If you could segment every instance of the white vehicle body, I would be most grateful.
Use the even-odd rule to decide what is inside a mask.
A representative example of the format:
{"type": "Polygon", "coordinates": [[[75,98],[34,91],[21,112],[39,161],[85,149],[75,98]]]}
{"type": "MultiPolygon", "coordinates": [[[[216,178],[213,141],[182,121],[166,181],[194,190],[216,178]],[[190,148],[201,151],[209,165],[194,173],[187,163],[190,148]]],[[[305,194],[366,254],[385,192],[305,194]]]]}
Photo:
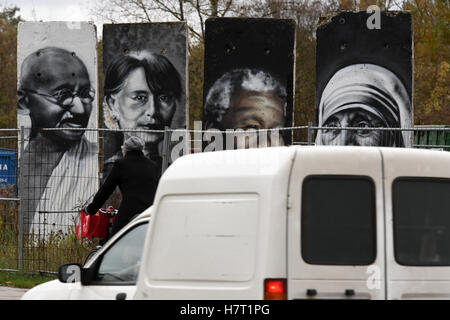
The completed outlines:
{"type": "MultiPolygon", "coordinates": [[[[119,294],[121,298],[132,299],[136,289],[136,281],[128,281],[121,283],[113,283],[109,281],[96,281],[86,285],[78,281],[71,283],[63,283],[58,280],[54,280],[42,284],[35,287],[26,292],[20,299],[24,300],[106,300],[117,299],[119,294]]],[[[87,262],[84,268],[92,268],[101,263],[103,258],[107,252],[111,252],[117,248],[126,236],[131,234],[138,226],[142,226],[146,228],[150,219],[152,207],[145,211],[129,223],[109,240],[105,244],[102,248],[95,253],[87,262]]],[[[140,248],[142,251],[143,242],[140,248]]]]}
{"type": "Polygon", "coordinates": [[[81,274],[81,282],[62,283],[57,280],[46,283],[29,290],[22,299],[244,299],[252,300],[279,297],[266,292],[273,282],[283,284],[283,298],[294,299],[450,299],[450,293],[450,179],[450,152],[410,149],[367,147],[279,147],[193,154],[179,158],[166,171],[160,181],[153,205],[116,235],[82,267],[75,265],[81,274]],[[132,269],[123,267],[122,256],[133,250],[134,246],[144,251],[131,263],[136,280],[122,282],[113,281],[107,276],[120,276],[132,269]],[[133,245],[124,249],[123,242],[133,245]],[[131,237],[138,229],[139,237],[131,237]]]}
{"type": "MultiPolygon", "coordinates": [[[[429,238],[435,235],[447,237],[450,227],[450,222],[445,217],[450,212],[424,211],[443,225],[431,225],[429,230],[439,230],[427,237],[421,225],[410,225],[403,189],[408,188],[417,193],[417,187],[427,183],[442,182],[438,187],[448,188],[450,175],[450,152],[409,149],[368,147],[281,147],[204,153],[181,157],[170,166],[161,178],[155,198],[152,217],[147,233],[135,299],[264,299],[265,279],[284,279],[287,284],[287,299],[325,298],[330,299],[450,299],[450,264],[429,238]],[[363,197],[340,203],[331,197],[335,193],[344,195],[347,189],[363,197]],[[346,212],[361,211],[361,225],[344,224],[346,212]],[[395,244],[393,232],[404,235],[426,248],[420,252],[401,239],[395,244]],[[393,188],[398,188],[398,222],[395,226],[393,188]],[[325,209],[330,201],[336,201],[337,220],[325,209]],[[340,245],[351,248],[341,255],[338,250],[328,252],[330,257],[325,256],[329,249],[340,245]],[[320,198],[315,192],[321,185],[327,188],[320,198]],[[315,221],[315,211],[323,215],[325,220],[315,221]],[[439,252],[434,260],[426,256],[431,252],[439,252]],[[334,234],[342,234],[343,244],[334,234]],[[358,208],[368,207],[367,213],[358,208]]],[[[434,198],[428,193],[424,203],[434,198]]]]}

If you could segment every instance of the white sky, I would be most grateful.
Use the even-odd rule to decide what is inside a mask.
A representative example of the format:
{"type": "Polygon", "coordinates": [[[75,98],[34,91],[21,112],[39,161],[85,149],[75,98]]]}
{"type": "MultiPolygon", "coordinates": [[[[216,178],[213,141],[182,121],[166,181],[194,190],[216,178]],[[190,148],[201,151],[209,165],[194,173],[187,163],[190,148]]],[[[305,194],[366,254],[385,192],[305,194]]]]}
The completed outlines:
{"type": "MultiPolygon", "coordinates": [[[[102,35],[102,28],[104,21],[94,16],[91,12],[91,10],[98,0],[0,0],[0,10],[6,6],[16,6],[20,8],[20,12],[19,13],[24,20],[29,21],[93,21],[97,27],[97,38],[100,39],[102,35]]],[[[402,4],[403,0],[398,0],[398,3],[402,4]]]]}
{"type": "Polygon", "coordinates": [[[102,21],[99,21],[96,17],[91,14],[89,9],[96,0],[0,0],[0,9],[5,6],[16,6],[20,8],[20,12],[19,13],[24,20],[29,21],[94,21],[97,27],[98,38],[102,33],[102,21]]]}

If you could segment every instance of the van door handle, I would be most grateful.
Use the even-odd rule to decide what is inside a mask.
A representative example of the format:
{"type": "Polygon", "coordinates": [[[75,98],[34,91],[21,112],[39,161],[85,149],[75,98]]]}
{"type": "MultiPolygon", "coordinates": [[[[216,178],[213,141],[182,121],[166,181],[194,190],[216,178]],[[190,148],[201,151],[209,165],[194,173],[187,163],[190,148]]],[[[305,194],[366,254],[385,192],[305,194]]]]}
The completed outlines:
{"type": "Polygon", "coordinates": [[[353,296],[355,295],[355,291],[352,289],[346,289],[345,292],[345,296],[350,296],[348,297],[353,296]]]}
{"type": "Polygon", "coordinates": [[[315,289],[307,289],[306,291],[306,295],[309,296],[316,296],[317,294],[317,290],[315,289]]]}
{"type": "Polygon", "coordinates": [[[116,300],[125,300],[126,298],[126,293],[118,293],[116,296],[116,300]]]}

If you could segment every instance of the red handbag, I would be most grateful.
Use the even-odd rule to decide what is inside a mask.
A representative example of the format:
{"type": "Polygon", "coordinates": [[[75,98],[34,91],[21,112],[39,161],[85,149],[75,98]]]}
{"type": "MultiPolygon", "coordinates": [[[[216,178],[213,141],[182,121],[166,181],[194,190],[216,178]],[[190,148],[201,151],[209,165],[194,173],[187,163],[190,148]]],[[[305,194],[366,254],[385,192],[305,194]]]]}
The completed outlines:
{"type": "Polygon", "coordinates": [[[76,236],[80,241],[84,238],[97,238],[104,239],[107,235],[107,231],[110,219],[108,212],[110,210],[104,210],[100,209],[95,215],[90,215],[86,214],[82,209],[80,212],[80,218],[77,224],[76,229],[76,236]]]}

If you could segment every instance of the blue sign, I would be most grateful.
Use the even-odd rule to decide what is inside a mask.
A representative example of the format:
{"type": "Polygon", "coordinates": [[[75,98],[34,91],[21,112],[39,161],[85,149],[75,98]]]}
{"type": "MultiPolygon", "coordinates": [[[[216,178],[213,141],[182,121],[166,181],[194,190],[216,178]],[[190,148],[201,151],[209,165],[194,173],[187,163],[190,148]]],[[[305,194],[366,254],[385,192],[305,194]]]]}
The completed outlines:
{"type": "Polygon", "coordinates": [[[16,151],[12,149],[6,149],[0,148],[0,185],[15,185],[17,180],[16,181],[17,168],[16,151]]]}

